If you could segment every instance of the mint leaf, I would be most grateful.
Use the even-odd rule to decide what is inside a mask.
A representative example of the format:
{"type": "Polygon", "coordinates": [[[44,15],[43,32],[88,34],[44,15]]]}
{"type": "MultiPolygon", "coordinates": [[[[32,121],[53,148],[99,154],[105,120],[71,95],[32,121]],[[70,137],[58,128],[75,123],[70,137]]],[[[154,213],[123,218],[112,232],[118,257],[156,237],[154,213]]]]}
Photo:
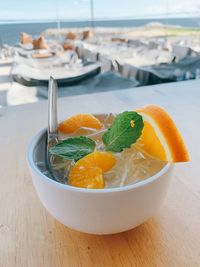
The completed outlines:
{"type": "Polygon", "coordinates": [[[68,160],[74,160],[76,161],[85,156],[93,152],[95,148],[96,145],[94,141],[91,139],[87,137],[83,136],[78,136],[80,137],[75,137],[66,139],[62,141],[61,141],[54,146],[50,148],[49,152],[53,155],[56,155],[64,158],[68,160]]]}
{"type": "Polygon", "coordinates": [[[106,146],[106,150],[113,152],[119,152],[123,151],[124,148],[129,148],[132,144],[136,142],[137,140],[141,135],[143,127],[144,126],[142,116],[137,113],[138,112],[130,111],[126,111],[124,112],[119,114],[114,120],[112,124],[104,134],[102,138],[103,142],[106,146]]]}

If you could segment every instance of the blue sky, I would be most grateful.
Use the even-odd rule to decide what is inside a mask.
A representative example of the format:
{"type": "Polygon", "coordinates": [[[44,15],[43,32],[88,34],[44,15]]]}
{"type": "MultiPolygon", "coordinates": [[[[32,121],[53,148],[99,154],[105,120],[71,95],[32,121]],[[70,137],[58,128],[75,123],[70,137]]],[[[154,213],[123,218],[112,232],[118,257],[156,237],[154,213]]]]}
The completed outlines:
{"type": "MultiPolygon", "coordinates": [[[[102,18],[122,18],[155,17],[161,17],[165,15],[168,10],[169,15],[174,17],[183,16],[196,16],[200,17],[200,0],[94,0],[95,12],[95,18],[101,19],[102,18]]],[[[81,20],[90,18],[90,0],[18,0],[0,0],[0,20],[37,20],[56,19],[56,13],[55,8],[57,4],[59,17],[68,20],[74,19],[81,20]]]]}

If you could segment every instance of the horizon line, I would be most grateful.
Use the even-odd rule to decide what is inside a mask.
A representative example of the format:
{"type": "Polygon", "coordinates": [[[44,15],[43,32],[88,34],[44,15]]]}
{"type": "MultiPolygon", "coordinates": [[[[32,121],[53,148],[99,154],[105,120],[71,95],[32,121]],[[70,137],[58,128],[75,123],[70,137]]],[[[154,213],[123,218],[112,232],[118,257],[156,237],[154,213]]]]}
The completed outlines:
{"type": "MultiPolygon", "coordinates": [[[[167,16],[169,17],[164,16],[160,15],[162,16],[153,16],[155,17],[150,16],[146,16],[142,17],[143,16],[137,17],[125,17],[101,18],[97,18],[93,20],[95,21],[102,21],[127,20],[143,20],[156,19],[154,20],[161,19],[196,19],[200,19],[199,17],[195,16],[167,16]]],[[[50,19],[0,19],[0,23],[7,22],[47,22],[53,22],[57,21],[57,19],[53,18],[48,18],[50,19]]],[[[58,20],[60,21],[63,22],[88,22],[92,20],[90,18],[74,19],[66,19],[62,18],[58,20]]]]}

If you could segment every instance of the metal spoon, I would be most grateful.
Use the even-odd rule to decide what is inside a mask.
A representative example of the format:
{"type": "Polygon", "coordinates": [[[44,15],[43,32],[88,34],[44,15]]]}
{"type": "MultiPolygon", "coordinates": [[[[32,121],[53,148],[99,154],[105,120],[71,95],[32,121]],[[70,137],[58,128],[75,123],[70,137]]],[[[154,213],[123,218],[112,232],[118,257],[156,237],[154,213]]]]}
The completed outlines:
{"type": "Polygon", "coordinates": [[[50,77],[49,81],[48,96],[48,122],[47,137],[48,147],[50,147],[54,145],[58,142],[58,129],[57,110],[57,82],[52,78],[54,77],[50,77]]]}
{"type": "Polygon", "coordinates": [[[58,130],[57,109],[57,82],[52,78],[54,77],[50,77],[49,81],[48,94],[48,124],[47,131],[46,152],[46,161],[47,169],[51,178],[59,182],[63,182],[64,177],[63,173],[61,173],[57,171],[52,168],[53,157],[54,156],[49,153],[49,149],[53,146],[58,143],[59,139],[58,130]]]}

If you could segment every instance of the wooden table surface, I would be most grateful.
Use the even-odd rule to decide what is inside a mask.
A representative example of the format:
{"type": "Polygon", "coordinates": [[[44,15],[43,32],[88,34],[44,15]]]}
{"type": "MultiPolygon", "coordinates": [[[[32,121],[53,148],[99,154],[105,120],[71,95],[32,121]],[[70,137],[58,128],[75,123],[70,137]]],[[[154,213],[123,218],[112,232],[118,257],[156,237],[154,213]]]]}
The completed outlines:
{"type": "Polygon", "coordinates": [[[200,81],[191,81],[156,86],[130,89],[104,93],[65,98],[59,100],[59,115],[60,119],[79,112],[117,112],[132,109],[150,103],[158,104],[166,108],[173,117],[184,138],[192,159],[190,163],[176,165],[173,179],[165,202],[159,213],[142,225],[130,231],[119,234],[103,236],[88,235],[71,230],[61,224],[48,214],[41,204],[34,189],[25,159],[26,147],[32,136],[42,127],[46,127],[47,117],[47,101],[37,103],[0,109],[0,252],[0,267],[29,266],[38,267],[42,266],[53,267],[106,266],[183,267],[190,267],[200,266],[200,127],[200,81]]]}

